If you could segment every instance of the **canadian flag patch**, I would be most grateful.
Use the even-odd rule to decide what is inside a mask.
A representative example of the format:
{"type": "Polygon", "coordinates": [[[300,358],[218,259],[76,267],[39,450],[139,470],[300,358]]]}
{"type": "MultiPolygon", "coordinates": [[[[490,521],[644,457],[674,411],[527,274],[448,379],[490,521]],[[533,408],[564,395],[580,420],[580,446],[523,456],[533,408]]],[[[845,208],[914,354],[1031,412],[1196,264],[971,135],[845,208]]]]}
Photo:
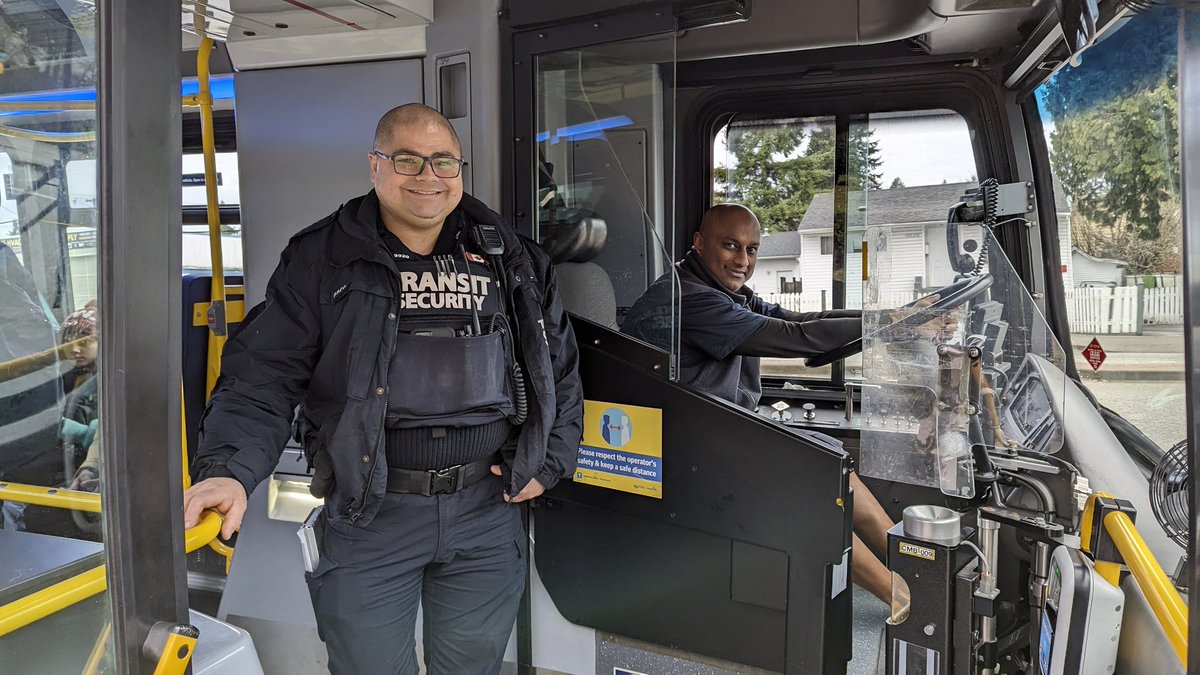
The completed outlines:
{"type": "Polygon", "coordinates": [[[486,264],[486,260],[481,256],[474,253],[469,252],[465,252],[465,256],[469,261],[474,262],[480,264],[486,264]]]}

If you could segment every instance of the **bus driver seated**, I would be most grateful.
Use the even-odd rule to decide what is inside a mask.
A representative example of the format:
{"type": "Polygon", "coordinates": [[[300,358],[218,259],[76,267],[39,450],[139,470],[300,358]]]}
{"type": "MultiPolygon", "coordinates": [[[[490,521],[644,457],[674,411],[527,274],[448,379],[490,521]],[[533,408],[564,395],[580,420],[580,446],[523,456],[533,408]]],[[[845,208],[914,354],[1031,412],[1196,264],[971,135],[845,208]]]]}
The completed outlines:
{"type": "MultiPolygon", "coordinates": [[[[764,301],[745,285],[754,272],[760,240],[760,224],[754,213],[742,205],[722,204],[708,209],[693,240],[692,249],[675,266],[681,294],[679,382],[754,411],[761,395],[760,357],[813,357],[857,339],[862,334],[861,310],[844,310],[798,313],[764,301]]],[[[890,604],[890,573],[863,542],[863,538],[877,551],[886,551],[887,531],[894,523],[853,471],[849,480],[854,493],[853,581],[890,604]]],[[[621,331],[665,349],[670,349],[670,327],[673,317],[671,272],[658,279],[632,306],[621,331]]]]}

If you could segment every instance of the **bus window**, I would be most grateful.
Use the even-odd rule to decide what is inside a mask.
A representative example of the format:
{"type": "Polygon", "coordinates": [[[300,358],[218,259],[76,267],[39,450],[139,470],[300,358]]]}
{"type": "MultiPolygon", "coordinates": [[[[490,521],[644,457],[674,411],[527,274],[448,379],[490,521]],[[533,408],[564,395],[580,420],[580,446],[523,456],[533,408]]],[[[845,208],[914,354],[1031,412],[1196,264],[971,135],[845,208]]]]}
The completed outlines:
{"type": "Polygon", "coordinates": [[[1178,11],[1168,6],[1156,6],[1152,11],[1132,14],[1127,23],[1082,54],[1080,66],[1065,66],[1037,91],[1055,185],[1063,276],[1072,350],[1081,378],[1100,403],[1128,420],[1164,450],[1185,439],[1182,243],[1177,52],[1178,11]],[[1087,349],[1094,339],[1105,354],[1101,363],[1098,352],[1087,349]],[[1094,369],[1085,353],[1093,354],[1094,369]]]}
{"type": "MultiPolygon", "coordinates": [[[[183,266],[185,273],[208,272],[213,268],[206,209],[207,203],[203,154],[184,154],[182,166],[183,190],[182,204],[184,212],[182,241],[183,253],[183,266]]],[[[239,273],[243,270],[242,231],[239,206],[240,202],[238,160],[236,152],[216,152],[217,195],[221,213],[221,237],[223,265],[227,273],[239,273]]]]}
{"type": "MultiPolygon", "coordinates": [[[[182,202],[183,206],[206,206],[207,203],[203,154],[184,154],[182,158],[183,197],[182,202]]],[[[238,160],[236,152],[216,152],[215,156],[216,162],[218,204],[237,206],[240,202],[238,160]]]]}

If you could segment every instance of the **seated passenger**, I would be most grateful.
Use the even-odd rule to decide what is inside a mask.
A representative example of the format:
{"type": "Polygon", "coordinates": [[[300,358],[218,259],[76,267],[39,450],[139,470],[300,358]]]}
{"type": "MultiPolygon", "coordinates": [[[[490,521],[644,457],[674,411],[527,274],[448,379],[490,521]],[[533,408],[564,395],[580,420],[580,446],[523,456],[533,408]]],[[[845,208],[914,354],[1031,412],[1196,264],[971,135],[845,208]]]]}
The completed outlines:
{"type": "Polygon", "coordinates": [[[62,378],[66,397],[63,407],[60,442],[63,448],[66,471],[65,477],[69,480],[83,460],[96,433],[98,418],[96,369],[97,345],[95,337],[97,310],[94,300],[64,319],[60,333],[63,356],[73,360],[73,365],[62,378]]]}
{"type": "MultiPolygon", "coordinates": [[[[793,312],[762,300],[745,285],[754,271],[760,239],[759,219],[747,208],[736,204],[715,205],[705,213],[691,249],[676,266],[681,294],[679,363],[680,383],[754,410],[761,395],[759,357],[812,357],[853,341],[861,335],[861,310],[840,310],[806,313],[793,312]]],[[[673,321],[672,274],[663,275],[636,301],[622,325],[622,331],[670,351],[670,334],[673,321]]],[[[894,524],[855,473],[851,473],[850,484],[854,492],[854,529],[881,552],[887,549],[887,530],[894,524]]],[[[855,582],[890,604],[890,572],[855,534],[852,573],[855,582]]]]}

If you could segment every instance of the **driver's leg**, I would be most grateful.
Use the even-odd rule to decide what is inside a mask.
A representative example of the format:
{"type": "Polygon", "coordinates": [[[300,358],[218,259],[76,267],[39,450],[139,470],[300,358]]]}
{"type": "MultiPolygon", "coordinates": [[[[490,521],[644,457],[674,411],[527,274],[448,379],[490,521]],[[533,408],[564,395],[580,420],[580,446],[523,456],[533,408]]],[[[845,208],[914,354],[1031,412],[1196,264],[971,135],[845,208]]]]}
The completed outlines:
{"type": "Polygon", "coordinates": [[[860,535],[875,551],[882,553],[887,551],[887,532],[894,524],[881,505],[867,487],[859,478],[856,472],[850,472],[850,486],[853,493],[853,523],[854,531],[860,535]]]}
{"type": "Polygon", "coordinates": [[[869,591],[886,604],[891,603],[890,572],[861,540],[857,535],[853,535],[851,573],[853,582],[869,591]]]}

